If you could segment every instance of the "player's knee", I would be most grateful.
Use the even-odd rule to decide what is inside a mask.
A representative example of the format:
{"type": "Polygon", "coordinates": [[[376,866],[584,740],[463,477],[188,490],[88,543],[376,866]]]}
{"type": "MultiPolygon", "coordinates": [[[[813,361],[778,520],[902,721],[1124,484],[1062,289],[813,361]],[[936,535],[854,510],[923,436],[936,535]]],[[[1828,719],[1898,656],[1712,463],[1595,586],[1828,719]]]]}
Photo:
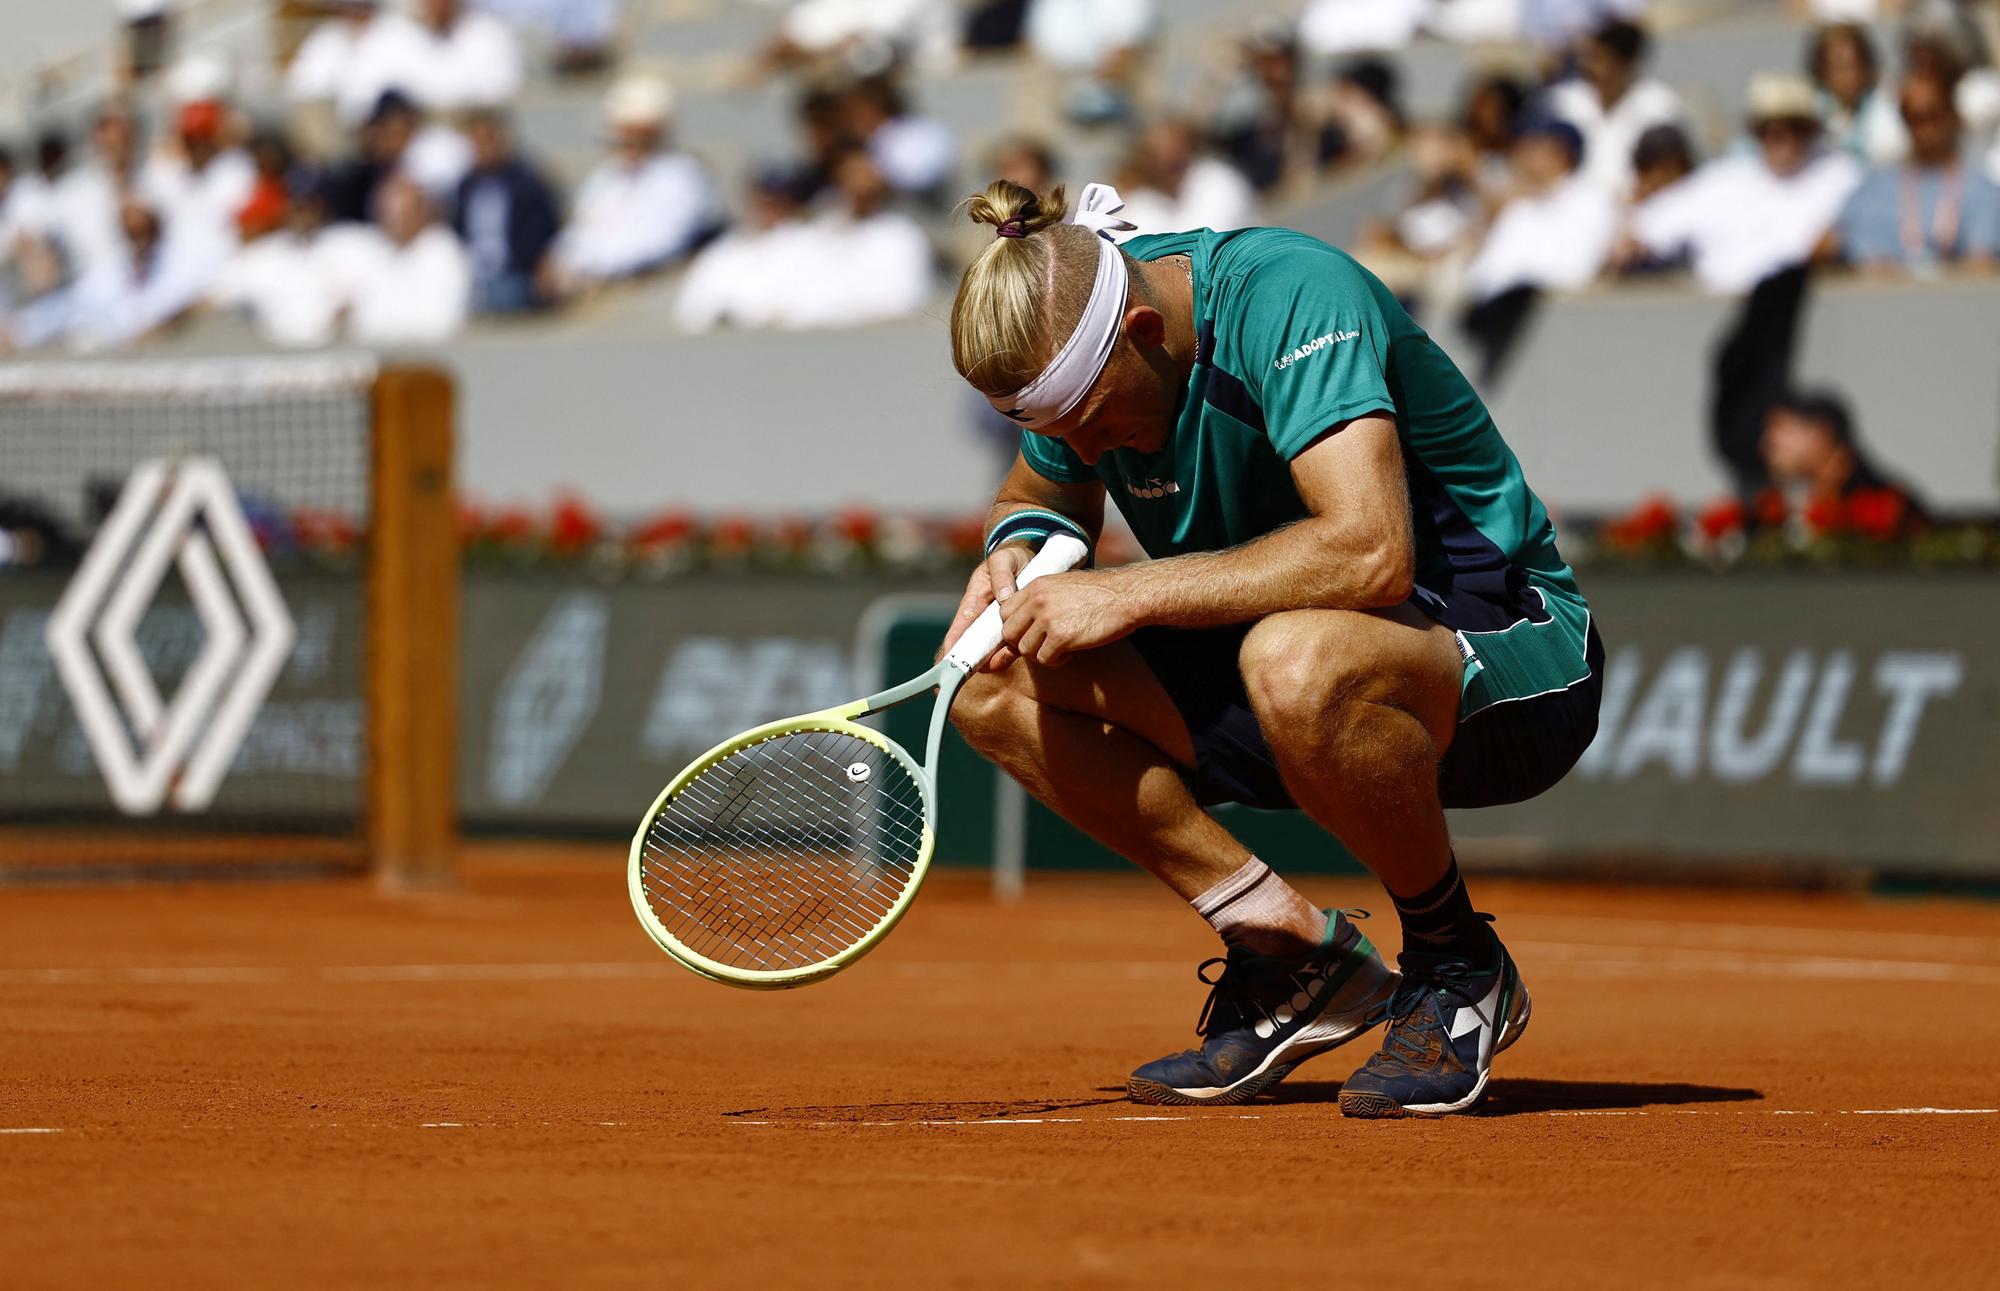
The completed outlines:
{"type": "Polygon", "coordinates": [[[976,750],[983,752],[1013,737],[1027,699],[1022,666],[1018,662],[997,673],[979,672],[969,677],[959,692],[951,708],[951,721],[968,743],[976,750]]]}
{"type": "Polygon", "coordinates": [[[1289,626],[1278,615],[1255,626],[1245,639],[1239,659],[1245,686],[1252,707],[1274,748],[1294,740],[1317,744],[1343,723],[1344,715],[1368,698],[1369,674],[1354,653],[1331,648],[1328,633],[1289,626]]]}

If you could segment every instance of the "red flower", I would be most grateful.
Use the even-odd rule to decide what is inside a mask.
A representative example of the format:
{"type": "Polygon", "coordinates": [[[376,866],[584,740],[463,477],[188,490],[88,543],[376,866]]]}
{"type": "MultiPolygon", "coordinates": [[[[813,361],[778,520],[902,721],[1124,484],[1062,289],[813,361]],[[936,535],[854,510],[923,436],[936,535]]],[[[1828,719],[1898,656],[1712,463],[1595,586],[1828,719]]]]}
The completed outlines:
{"type": "Polygon", "coordinates": [[[1838,534],[1844,530],[1846,518],[1841,500],[1837,495],[1820,494],[1812,497],[1805,507],[1804,518],[1808,527],[1814,535],[1823,537],[1838,534]]]}
{"type": "Polygon", "coordinates": [[[572,556],[579,554],[594,544],[603,533],[603,523],[581,498],[571,494],[560,495],[552,514],[549,532],[549,545],[557,555],[572,556]]]}
{"type": "Polygon", "coordinates": [[[1789,509],[1784,495],[1779,490],[1767,488],[1758,492],[1754,500],[1754,509],[1759,524],[1768,527],[1782,527],[1789,518],[1789,509]]]}
{"type": "Polygon", "coordinates": [[[955,556],[973,559],[977,559],[984,553],[985,525],[983,515],[966,515],[947,521],[944,536],[948,548],[955,556]]]}
{"type": "Polygon", "coordinates": [[[667,547],[686,541],[692,536],[696,526],[694,515],[682,508],[672,508],[655,515],[636,528],[630,536],[634,545],[648,548],[667,547]]]}
{"type": "Polygon", "coordinates": [[[1847,524],[1855,531],[1877,542],[1891,541],[1902,531],[1907,513],[1907,501],[1901,493],[1893,489],[1882,488],[1856,491],[1847,498],[1845,503],[1847,524]]]}
{"type": "Polygon", "coordinates": [[[880,519],[874,512],[861,507],[850,507],[840,512],[834,519],[833,526],[836,534],[857,546],[872,547],[879,537],[880,519]]]}
{"type": "Polygon", "coordinates": [[[1678,530],[1679,522],[1678,515],[1670,499],[1657,493],[1644,499],[1635,510],[1622,519],[1614,521],[1606,526],[1605,537],[1612,545],[1630,549],[1647,547],[1670,541],[1678,530]]]}
{"type": "Polygon", "coordinates": [[[1697,526],[1704,540],[1711,545],[1725,538],[1742,532],[1748,524],[1748,511],[1742,502],[1734,497],[1727,497],[1716,501],[1700,512],[1697,518],[1697,526]]]}
{"type": "Polygon", "coordinates": [[[718,553],[739,555],[747,553],[754,545],[756,538],[755,526],[747,517],[740,515],[730,515],[716,519],[710,531],[710,545],[718,553]]]}

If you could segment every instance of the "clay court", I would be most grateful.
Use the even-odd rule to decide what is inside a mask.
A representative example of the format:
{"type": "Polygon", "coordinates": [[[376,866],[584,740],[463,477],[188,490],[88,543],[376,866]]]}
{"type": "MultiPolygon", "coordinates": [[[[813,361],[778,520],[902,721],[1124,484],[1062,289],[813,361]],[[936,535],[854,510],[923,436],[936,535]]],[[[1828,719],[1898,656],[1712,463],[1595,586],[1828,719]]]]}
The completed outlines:
{"type": "MultiPolygon", "coordinates": [[[[1984,1283],[2000,1218],[2000,907],[1941,900],[1486,882],[1537,1003],[1532,1030],[1500,1063],[1480,1115],[1435,1122],[1344,1122],[1334,1098],[1363,1045],[1317,1059],[1271,1097],[1239,1108],[1141,1109],[1121,1097],[1126,1071],[1191,1036],[1209,931],[1140,878],[1034,879],[1022,903],[999,905],[973,875],[937,875],[897,934],[854,971],[795,993],[752,995],[700,981],[656,954],[631,916],[615,848],[508,849],[475,857],[449,891],[392,895],[358,881],[13,888],[0,897],[0,1227],[8,1285],[401,1285],[946,1286],[1376,1285],[1805,1287],[1984,1283]]],[[[1367,904],[1367,883],[1310,882],[1316,900],[1367,904]]],[[[1393,919],[1369,926],[1393,948],[1393,919]]]]}

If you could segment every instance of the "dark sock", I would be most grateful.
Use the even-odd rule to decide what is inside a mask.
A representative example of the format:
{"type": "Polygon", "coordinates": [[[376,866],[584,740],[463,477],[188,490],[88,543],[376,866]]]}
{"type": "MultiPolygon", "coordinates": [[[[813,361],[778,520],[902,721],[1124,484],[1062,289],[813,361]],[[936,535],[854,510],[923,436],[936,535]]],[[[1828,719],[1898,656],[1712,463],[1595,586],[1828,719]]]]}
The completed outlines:
{"type": "Polygon", "coordinates": [[[1474,911],[1454,855],[1443,877],[1434,886],[1411,898],[1391,895],[1402,926],[1405,951],[1465,958],[1478,970],[1490,966],[1497,957],[1498,941],[1485,919],[1474,911]]]}

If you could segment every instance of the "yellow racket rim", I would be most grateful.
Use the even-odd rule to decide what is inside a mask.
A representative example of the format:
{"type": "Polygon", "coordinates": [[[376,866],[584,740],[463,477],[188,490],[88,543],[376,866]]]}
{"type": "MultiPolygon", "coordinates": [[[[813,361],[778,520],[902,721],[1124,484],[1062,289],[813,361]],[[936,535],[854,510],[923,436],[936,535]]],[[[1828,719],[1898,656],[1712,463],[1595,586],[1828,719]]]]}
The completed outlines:
{"type": "Polygon", "coordinates": [[[783,719],[741,733],[707,751],[672,780],[656,798],[634,834],[628,858],[628,890],[636,916],[654,942],[672,959],[704,978],[741,988],[771,990],[792,988],[816,981],[846,968],[876,946],[894,928],[915,898],[929,867],[934,849],[935,786],[931,777],[901,747],[877,731],[850,719],[868,710],[862,702],[840,708],[783,719]],[[924,814],[920,840],[906,880],[892,903],[866,931],[841,951],[817,962],[780,969],[753,969],[725,964],[692,948],[665,926],[655,909],[646,886],[647,845],[654,826],[684,788],[715,765],[744,750],[788,734],[819,732],[852,736],[872,745],[901,766],[920,787],[924,814]]]}

